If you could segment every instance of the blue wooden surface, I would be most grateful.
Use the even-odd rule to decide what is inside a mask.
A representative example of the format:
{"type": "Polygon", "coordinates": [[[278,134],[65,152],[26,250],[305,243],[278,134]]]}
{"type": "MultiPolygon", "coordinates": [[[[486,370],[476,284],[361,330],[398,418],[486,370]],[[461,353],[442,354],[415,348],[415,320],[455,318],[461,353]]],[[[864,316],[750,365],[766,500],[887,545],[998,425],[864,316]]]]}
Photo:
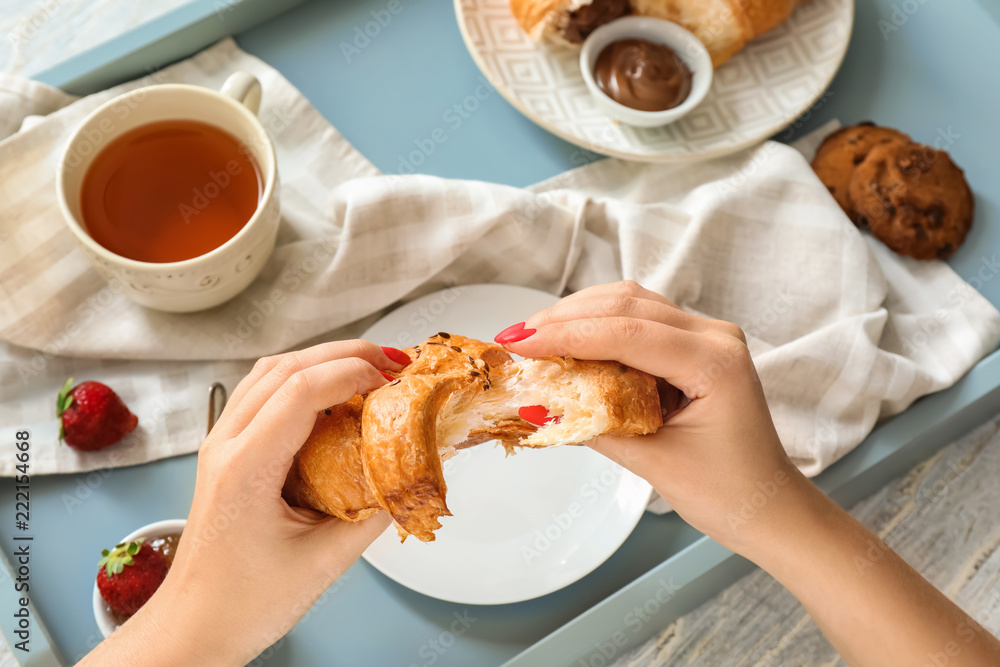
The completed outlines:
{"type": "MultiPolygon", "coordinates": [[[[82,94],[193,53],[236,26],[238,44],[282,71],[342,133],[384,172],[401,172],[400,158],[440,127],[448,139],[418,166],[418,172],[526,186],[580,164],[582,152],[531,124],[495,92],[464,117],[453,111],[483,83],[459,36],[450,2],[402,0],[402,10],[348,62],[341,47],[388,5],[386,0],[266,3],[248,0],[219,15],[220,0],[197,0],[182,9],[37,77],[82,94]],[[288,10],[256,27],[242,29],[273,12],[277,4],[288,10]]],[[[922,141],[933,142],[939,131],[959,136],[947,149],[966,170],[977,197],[977,227],[950,263],[995,303],[1000,303],[1000,283],[991,264],[1000,244],[997,226],[1000,168],[995,159],[994,109],[1000,108],[999,74],[989,66],[999,35],[993,16],[971,0],[915,4],[920,8],[884,38],[878,22],[892,19],[892,0],[864,0],[858,4],[853,41],[843,69],[822,104],[795,130],[798,135],[835,116],[846,122],[869,119],[900,127],[922,141]]],[[[676,517],[646,516],[623,548],[599,569],[573,586],[535,601],[498,607],[465,607],[430,599],[394,584],[363,563],[356,564],[327,598],[265,661],[275,665],[494,665],[505,661],[701,537],[676,517]],[[449,635],[455,612],[477,618],[459,638],[449,635]]],[[[92,578],[100,549],[143,523],[188,513],[196,461],[189,456],[111,472],[107,478],[82,475],[37,478],[33,483],[33,523],[36,534],[34,601],[63,655],[78,658],[100,638],[89,607],[92,578]]],[[[829,475],[842,477],[848,491],[854,478],[875,482],[890,471],[877,463],[927,429],[927,419],[912,411],[891,423],[893,438],[875,438],[829,475]]],[[[942,400],[974,402],[995,385],[985,373],[974,373],[942,400]]],[[[12,514],[12,483],[0,481],[0,508],[6,517],[12,514]]],[[[693,601],[714,587],[709,576],[687,591],[693,601]]],[[[956,412],[949,427],[961,430],[970,413],[956,412]]]]}

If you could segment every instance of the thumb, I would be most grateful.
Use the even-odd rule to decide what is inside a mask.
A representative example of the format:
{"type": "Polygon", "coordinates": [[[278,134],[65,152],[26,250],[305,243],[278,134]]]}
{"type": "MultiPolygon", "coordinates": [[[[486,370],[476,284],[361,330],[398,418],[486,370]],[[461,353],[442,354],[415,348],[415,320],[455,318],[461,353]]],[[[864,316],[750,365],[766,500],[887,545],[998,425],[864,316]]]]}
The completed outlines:
{"type": "Polygon", "coordinates": [[[391,518],[386,512],[380,511],[373,516],[357,523],[351,523],[332,517],[319,523],[309,531],[309,549],[316,557],[316,564],[329,578],[328,585],[340,577],[391,524],[391,518]]]}

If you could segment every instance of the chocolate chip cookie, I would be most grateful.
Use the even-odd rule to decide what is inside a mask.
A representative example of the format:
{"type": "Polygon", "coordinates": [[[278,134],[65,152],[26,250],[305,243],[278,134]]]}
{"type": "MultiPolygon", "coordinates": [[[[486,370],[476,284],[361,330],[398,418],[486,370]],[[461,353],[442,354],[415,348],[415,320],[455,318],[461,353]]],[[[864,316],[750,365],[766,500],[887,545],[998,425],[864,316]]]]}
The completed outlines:
{"type": "Polygon", "coordinates": [[[964,240],[972,225],[975,201],[963,173],[946,152],[913,142],[901,144],[890,142],[875,145],[855,170],[850,180],[848,196],[854,208],[858,226],[867,228],[893,251],[918,259],[948,259],[964,240]]]}
{"type": "Polygon", "coordinates": [[[843,128],[828,135],[820,146],[812,163],[812,167],[819,178],[827,187],[840,206],[851,219],[856,221],[856,212],[849,194],[849,184],[856,168],[863,162],[870,151],[876,146],[889,145],[900,145],[911,141],[909,136],[894,129],[878,126],[870,122],[864,122],[856,125],[843,128]]]}

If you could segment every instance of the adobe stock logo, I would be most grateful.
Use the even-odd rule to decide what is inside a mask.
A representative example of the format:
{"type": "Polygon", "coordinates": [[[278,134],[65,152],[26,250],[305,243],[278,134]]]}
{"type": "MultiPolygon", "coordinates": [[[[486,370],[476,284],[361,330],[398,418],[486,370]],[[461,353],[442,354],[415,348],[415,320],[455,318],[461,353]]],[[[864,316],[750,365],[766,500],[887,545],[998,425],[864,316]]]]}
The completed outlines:
{"type": "Polygon", "coordinates": [[[520,552],[525,561],[529,565],[547,551],[565,535],[569,532],[578,519],[585,515],[586,507],[593,504],[610,490],[616,488],[625,469],[617,464],[612,464],[597,475],[581,484],[578,491],[579,501],[574,500],[568,504],[563,512],[550,514],[551,521],[541,528],[535,530],[533,534],[526,539],[530,542],[520,545],[520,552]]]}
{"type": "Polygon", "coordinates": [[[435,664],[455,643],[456,639],[464,635],[479,619],[471,614],[467,608],[460,612],[455,610],[452,615],[453,619],[447,629],[442,630],[438,635],[427,640],[417,649],[417,655],[423,661],[420,663],[412,662],[408,667],[429,667],[435,664]]]}
{"type": "Polygon", "coordinates": [[[621,627],[617,630],[593,643],[592,648],[574,663],[572,667],[608,667],[638,638],[644,627],[651,623],[661,624],[662,620],[657,616],[682,588],[671,577],[666,580],[661,578],[650,596],[627,611],[621,621],[621,627]]]}
{"type": "Polygon", "coordinates": [[[912,16],[916,14],[928,0],[902,0],[902,2],[892,4],[892,8],[888,18],[880,18],[877,22],[877,26],[884,40],[887,41],[893,33],[898,32],[909,20],[912,16]]]}
{"type": "Polygon", "coordinates": [[[790,480],[788,474],[779,469],[773,473],[770,479],[758,480],[754,485],[754,489],[748,496],[744,497],[738,510],[730,511],[727,515],[727,523],[734,534],[738,533],[739,529],[755,519],[759,513],[777,494],[790,480]]]}
{"type": "Polygon", "coordinates": [[[194,187],[190,204],[180,203],[178,210],[185,223],[189,223],[191,219],[197,216],[208,207],[212,200],[216,199],[230,183],[233,176],[239,175],[243,169],[237,160],[230,160],[225,166],[225,170],[209,171],[209,178],[201,189],[194,187]]]}

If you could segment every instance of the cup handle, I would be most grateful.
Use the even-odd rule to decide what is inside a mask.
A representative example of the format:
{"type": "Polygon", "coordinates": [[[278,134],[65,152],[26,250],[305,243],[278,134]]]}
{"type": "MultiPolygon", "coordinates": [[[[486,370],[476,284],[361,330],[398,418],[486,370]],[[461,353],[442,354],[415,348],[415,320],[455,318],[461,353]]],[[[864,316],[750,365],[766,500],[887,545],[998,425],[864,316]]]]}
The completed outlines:
{"type": "Polygon", "coordinates": [[[255,116],[259,109],[262,93],[262,88],[257,78],[247,72],[236,72],[228,77],[220,90],[221,94],[231,97],[248,108],[255,116]]]}

